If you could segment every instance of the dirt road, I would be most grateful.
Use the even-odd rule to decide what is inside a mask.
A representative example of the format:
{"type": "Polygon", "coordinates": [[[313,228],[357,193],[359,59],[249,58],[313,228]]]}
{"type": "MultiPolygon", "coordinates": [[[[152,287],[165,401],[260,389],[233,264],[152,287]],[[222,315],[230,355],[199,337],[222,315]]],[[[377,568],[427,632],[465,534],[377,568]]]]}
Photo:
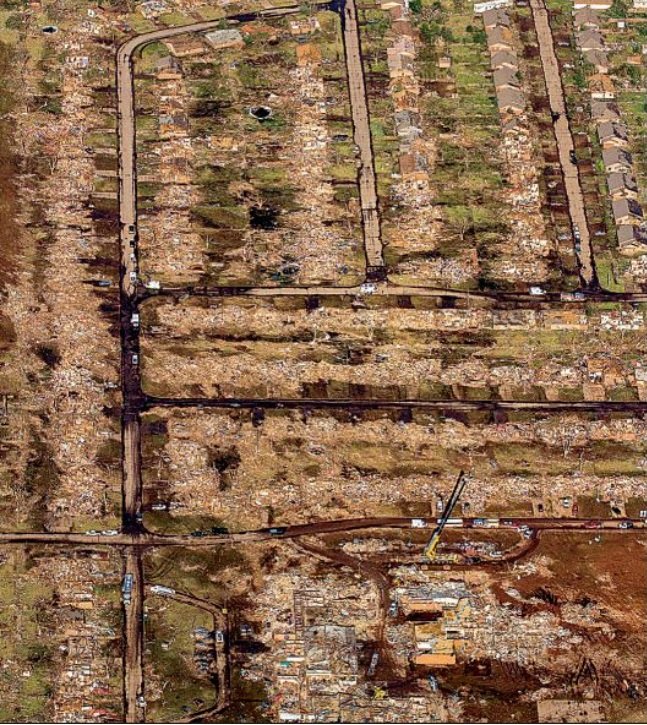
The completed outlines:
{"type": "Polygon", "coordinates": [[[380,224],[377,205],[377,188],[372,147],[368,107],[355,0],[346,0],[345,8],[342,21],[345,53],[355,143],[360,149],[359,186],[367,267],[379,268],[384,266],[380,224]]]}
{"type": "Polygon", "coordinates": [[[585,285],[590,286],[594,285],[596,280],[590,236],[585,213],[584,199],[581,187],[577,165],[570,159],[574,153],[574,144],[569,124],[560,70],[554,47],[554,41],[544,0],[530,0],[531,7],[538,40],[542,65],[552,114],[560,162],[563,174],[570,216],[576,243],[575,247],[580,267],[580,274],[585,285]]]}

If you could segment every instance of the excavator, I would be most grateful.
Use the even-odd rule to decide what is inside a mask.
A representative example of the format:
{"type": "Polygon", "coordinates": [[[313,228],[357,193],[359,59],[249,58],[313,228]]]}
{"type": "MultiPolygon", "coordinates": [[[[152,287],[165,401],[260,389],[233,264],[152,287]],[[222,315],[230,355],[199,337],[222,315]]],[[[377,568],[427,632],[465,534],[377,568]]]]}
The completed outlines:
{"type": "Polygon", "coordinates": [[[434,561],[436,557],[436,551],[439,543],[440,537],[455,506],[469,478],[465,472],[461,471],[448,501],[436,528],[433,532],[424,550],[424,554],[430,561],[434,561]]]}

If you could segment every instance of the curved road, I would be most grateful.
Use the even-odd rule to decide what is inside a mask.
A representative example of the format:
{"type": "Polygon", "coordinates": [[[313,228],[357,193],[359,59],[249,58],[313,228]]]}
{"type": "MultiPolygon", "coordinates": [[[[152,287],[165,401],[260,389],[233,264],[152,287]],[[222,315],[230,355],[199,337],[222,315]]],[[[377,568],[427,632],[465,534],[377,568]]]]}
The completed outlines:
{"type": "MultiPolygon", "coordinates": [[[[134,583],[131,603],[124,606],[126,620],[124,651],[124,691],[126,722],[138,722],[145,717],[139,702],[144,693],[142,658],[143,624],[143,574],[141,560],[141,547],[177,545],[209,546],[357,529],[379,526],[401,527],[410,525],[410,519],[366,519],[326,522],[287,527],[275,537],[266,530],[205,537],[169,536],[147,532],[141,522],[142,504],[140,411],[154,406],[185,407],[284,407],[288,408],[348,406],[353,408],[374,407],[421,407],[433,409],[476,410],[526,410],[647,411],[647,403],[518,403],[506,401],[408,401],[199,399],[176,400],[142,395],[139,371],[139,334],[131,319],[140,303],[153,293],[143,292],[138,279],[135,108],[133,73],[133,54],[147,44],[187,33],[202,32],[222,26],[223,19],[152,31],[130,39],[118,49],[116,62],[117,84],[117,119],[119,147],[120,285],[121,360],[123,406],[122,425],[123,532],[115,536],[76,534],[0,533],[0,543],[65,543],[73,545],[105,545],[125,547],[125,573],[133,574],[134,583]]],[[[367,266],[381,268],[381,245],[368,114],[354,0],[334,6],[343,10],[344,40],[356,142],[360,148],[360,183],[367,266]]],[[[534,295],[507,293],[474,293],[419,287],[378,285],[371,293],[402,296],[480,297],[515,303],[568,301],[581,302],[602,299],[644,301],[647,295],[534,295]]],[[[304,288],[230,288],[238,293],[253,296],[366,294],[368,290],[360,286],[345,289],[326,287],[304,288]]],[[[574,520],[531,520],[533,528],[585,530],[585,522],[574,520]]],[[[292,5],[229,18],[230,22],[300,12],[300,6],[292,5]]],[[[155,293],[167,295],[200,294],[219,295],[233,292],[200,288],[172,288],[155,293]]],[[[590,281],[591,272],[585,259],[583,269],[585,280],[590,281]]],[[[617,525],[617,521],[600,523],[605,529],[617,525]]],[[[581,225],[581,235],[586,234],[586,223],[581,225]]],[[[550,62],[542,55],[543,64],[550,62]]]]}

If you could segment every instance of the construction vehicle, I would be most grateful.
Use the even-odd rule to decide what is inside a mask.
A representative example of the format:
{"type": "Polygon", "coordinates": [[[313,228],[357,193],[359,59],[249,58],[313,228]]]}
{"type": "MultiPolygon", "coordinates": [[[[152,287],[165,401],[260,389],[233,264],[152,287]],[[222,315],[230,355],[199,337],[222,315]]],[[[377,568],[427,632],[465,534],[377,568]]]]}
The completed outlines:
{"type": "Polygon", "coordinates": [[[427,545],[424,550],[425,555],[431,562],[435,559],[440,537],[461,494],[469,478],[464,471],[461,471],[453,490],[436,528],[434,530],[427,545]]]}

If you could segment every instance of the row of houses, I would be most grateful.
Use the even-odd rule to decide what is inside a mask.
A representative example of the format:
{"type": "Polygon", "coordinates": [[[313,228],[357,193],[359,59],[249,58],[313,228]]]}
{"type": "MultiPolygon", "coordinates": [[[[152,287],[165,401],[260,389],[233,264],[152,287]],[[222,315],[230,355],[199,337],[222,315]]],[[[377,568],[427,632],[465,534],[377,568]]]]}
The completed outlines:
{"type": "Polygon", "coordinates": [[[586,62],[595,68],[595,74],[588,79],[591,102],[591,114],[597,130],[611,203],[614,222],[616,227],[619,250],[626,255],[635,255],[647,252],[647,231],[641,206],[638,200],[638,188],[633,172],[633,160],[629,149],[630,145],[628,131],[615,104],[615,87],[609,75],[609,65],[606,46],[600,28],[600,20],[596,10],[589,5],[575,10],[574,17],[577,44],[586,62]]]}
{"type": "Polygon", "coordinates": [[[501,114],[519,115],[524,111],[525,101],[518,75],[518,59],[514,49],[512,32],[508,14],[503,6],[486,10],[483,14],[483,21],[486,33],[487,43],[491,58],[492,69],[498,107],[501,114]]]}
{"type": "Polygon", "coordinates": [[[508,0],[491,0],[486,4],[474,4],[475,14],[481,15],[492,69],[492,78],[502,131],[501,151],[504,159],[507,185],[504,195],[506,206],[505,215],[510,231],[496,271],[509,280],[514,279],[531,286],[544,281],[550,273],[548,260],[551,246],[549,242],[542,210],[534,139],[536,130],[528,113],[527,100],[521,86],[519,58],[515,48],[521,43],[517,28],[508,8],[512,3],[508,0]]]}
{"type": "Polygon", "coordinates": [[[415,34],[409,16],[408,3],[403,0],[385,0],[381,5],[381,9],[389,11],[391,17],[394,41],[387,49],[387,62],[390,80],[389,89],[395,108],[395,127],[399,142],[399,164],[401,177],[407,181],[419,182],[424,185],[428,182],[428,161],[425,146],[423,141],[419,105],[420,86],[416,74],[416,51],[415,34]]]}

